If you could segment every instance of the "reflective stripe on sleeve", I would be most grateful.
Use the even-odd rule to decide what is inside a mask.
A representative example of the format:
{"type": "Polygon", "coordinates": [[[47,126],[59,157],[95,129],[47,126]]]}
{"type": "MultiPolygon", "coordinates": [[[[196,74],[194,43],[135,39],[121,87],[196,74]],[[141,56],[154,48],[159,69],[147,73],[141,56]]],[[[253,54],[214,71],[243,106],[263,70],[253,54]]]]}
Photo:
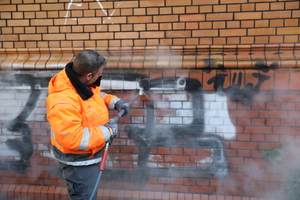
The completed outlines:
{"type": "Polygon", "coordinates": [[[105,140],[105,142],[109,141],[110,137],[111,137],[110,130],[105,126],[100,126],[98,127],[102,130],[105,140]]]}
{"type": "Polygon", "coordinates": [[[57,140],[54,133],[52,129],[51,130],[51,136],[56,140],[57,140]]]}
{"type": "Polygon", "coordinates": [[[84,130],[83,135],[81,140],[80,145],[78,149],[80,151],[85,151],[88,146],[90,138],[90,133],[89,129],[85,127],[84,130]]]}
{"type": "Polygon", "coordinates": [[[60,146],[62,146],[57,139],[55,135],[53,130],[51,128],[51,138],[52,136],[54,140],[55,139],[60,146]]]}
{"type": "Polygon", "coordinates": [[[106,94],[105,92],[100,92],[101,97],[102,97],[103,99],[106,94]]]}
{"type": "Polygon", "coordinates": [[[111,110],[115,109],[115,105],[116,103],[117,102],[122,99],[119,99],[121,98],[116,97],[112,99],[109,104],[109,109],[111,110]]]}

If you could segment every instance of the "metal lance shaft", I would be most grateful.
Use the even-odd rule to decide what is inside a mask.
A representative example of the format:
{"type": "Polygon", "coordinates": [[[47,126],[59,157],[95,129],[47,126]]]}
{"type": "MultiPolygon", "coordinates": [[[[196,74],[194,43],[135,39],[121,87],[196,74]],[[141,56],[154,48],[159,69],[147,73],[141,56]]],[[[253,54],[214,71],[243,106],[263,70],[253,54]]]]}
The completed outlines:
{"type": "MultiPolygon", "coordinates": [[[[99,175],[98,175],[96,183],[92,193],[89,199],[89,200],[93,200],[93,199],[95,195],[97,190],[98,190],[98,186],[103,172],[105,167],[108,154],[108,150],[110,143],[111,145],[112,139],[111,137],[111,140],[107,142],[106,143],[105,147],[102,154],[102,158],[99,169],[99,175]]],[[[122,117],[125,112],[125,110],[123,109],[118,112],[117,116],[111,119],[110,119],[109,123],[114,124],[118,122],[120,118],[121,117],[122,117]]],[[[129,105],[138,97],[142,95],[143,95],[143,90],[144,89],[140,88],[139,93],[130,101],[129,105]]]]}

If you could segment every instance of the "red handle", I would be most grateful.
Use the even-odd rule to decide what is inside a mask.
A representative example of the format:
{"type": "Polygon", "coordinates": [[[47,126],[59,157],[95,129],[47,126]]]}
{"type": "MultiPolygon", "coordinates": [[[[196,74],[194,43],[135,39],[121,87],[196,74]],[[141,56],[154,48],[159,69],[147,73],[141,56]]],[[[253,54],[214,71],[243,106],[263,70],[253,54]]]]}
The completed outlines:
{"type": "Polygon", "coordinates": [[[103,150],[101,165],[100,163],[100,169],[99,170],[103,171],[105,167],[108,154],[108,150],[106,149],[103,150]]]}

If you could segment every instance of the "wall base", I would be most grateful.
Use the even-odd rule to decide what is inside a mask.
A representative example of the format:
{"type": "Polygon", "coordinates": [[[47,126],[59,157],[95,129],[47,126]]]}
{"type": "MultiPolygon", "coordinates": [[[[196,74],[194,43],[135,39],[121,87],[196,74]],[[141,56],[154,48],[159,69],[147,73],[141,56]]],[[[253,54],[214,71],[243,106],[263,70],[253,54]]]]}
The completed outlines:
{"type": "MultiPolygon", "coordinates": [[[[186,193],[166,192],[144,191],[129,190],[107,189],[99,189],[97,199],[106,200],[273,200],[275,199],[265,198],[253,197],[237,196],[219,195],[197,194],[186,193]]],[[[67,194],[67,187],[53,186],[27,185],[5,184],[0,184],[0,199],[3,200],[64,200],[68,199],[67,194]]]]}

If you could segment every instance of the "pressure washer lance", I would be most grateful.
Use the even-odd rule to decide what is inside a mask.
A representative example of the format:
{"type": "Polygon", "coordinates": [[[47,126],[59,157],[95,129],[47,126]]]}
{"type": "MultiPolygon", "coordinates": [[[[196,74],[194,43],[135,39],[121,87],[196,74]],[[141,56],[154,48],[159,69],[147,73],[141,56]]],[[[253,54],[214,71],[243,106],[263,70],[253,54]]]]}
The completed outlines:
{"type": "MultiPolygon", "coordinates": [[[[103,172],[105,167],[108,154],[108,150],[109,146],[112,142],[113,138],[111,138],[106,144],[102,154],[102,158],[99,169],[99,175],[98,175],[96,183],[92,193],[89,199],[90,200],[92,200],[93,199],[95,195],[97,190],[98,190],[98,186],[103,172]]],[[[118,122],[120,118],[125,112],[125,110],[123,108],[117,115],[117,116],[111,119],[110,119],[109,123],[112,124],[116,123],[118,122]]],[[[129,105],[139,96],[143,95],[143,90],[144,89],[140,88],[139,93],[130,101],[129,105]]]]}

